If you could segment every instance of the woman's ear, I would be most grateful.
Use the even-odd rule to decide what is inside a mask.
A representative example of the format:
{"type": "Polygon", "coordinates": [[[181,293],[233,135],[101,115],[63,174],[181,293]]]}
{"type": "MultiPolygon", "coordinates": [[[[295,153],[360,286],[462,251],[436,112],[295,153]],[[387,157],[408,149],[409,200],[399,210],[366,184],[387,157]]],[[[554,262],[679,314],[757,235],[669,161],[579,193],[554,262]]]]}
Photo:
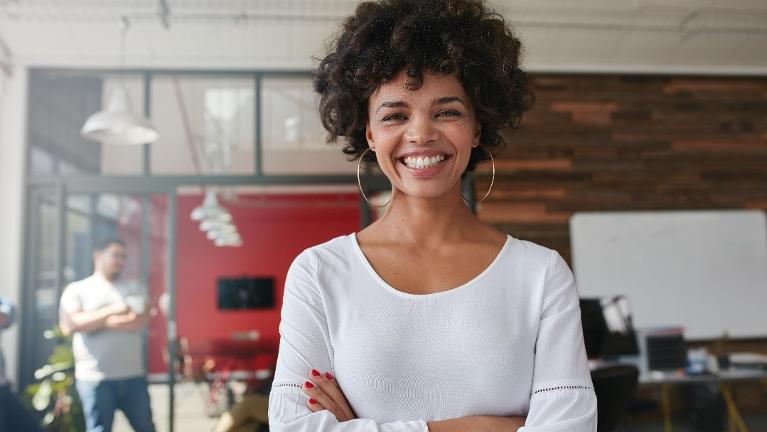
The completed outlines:
{"type": "Polygon", "coordinates": [[[480,145],[481,131],[481,123],[477,122],[473,139],[473,143],[472,147],[477,147],[480,145]]]}
{"type": "Polygon", "coordinates": [[[366,121],[365,133],[366,139],[370,148],[374,148],[374,141],[371,129],[369,125],[369,120],[367,123],[366,121]]]}

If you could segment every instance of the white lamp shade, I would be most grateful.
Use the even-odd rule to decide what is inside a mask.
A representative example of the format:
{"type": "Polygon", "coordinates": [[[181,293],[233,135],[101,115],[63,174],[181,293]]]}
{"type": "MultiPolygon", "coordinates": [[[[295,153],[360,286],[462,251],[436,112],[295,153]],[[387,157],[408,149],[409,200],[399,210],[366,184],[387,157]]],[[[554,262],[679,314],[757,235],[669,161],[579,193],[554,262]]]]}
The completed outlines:
{"type": "Polygon", "coordinates": [[[228,239],[218,238],[214,240],[214,242],[215,246],[220,247],[239,247],[243,245],[242,240],[238,238],[236,239],[228,239]]]}
{"type": "Polygon", "coordinates": [[[209,240],[214,240],[220,238],[236,238],[233,236],[239,237],[236,227],[232,225],[226,225],[219,228],[215,229],[208,230],[206,235],[209,240]]]}
{"type": "Polygon", "coordinates": [[[226,209],[219,207],[209,207],[199,206],[193,210],[190,216],[193,221],[213,221],[225,223],[231,222],[232,218],[230,213],[226,209]]]}
{"type": "Polygon", "coordinates": [[[222,233],[211,239],[213,240],[216,246],[232,246],[237,247],[242,245],[242,239],[238,232],[234,232],[232,233],[222,233]]]}
{"type": "MultiPolygon", "coordinates": [[[[225,208],[219,207],[215,191],[211,190],[206,191],[206,192],[203,204],[193,209],[190,215],[191,219],[195,221],[203,221],[230,222],[232,219],[231,215],[225,208]]],[[[207,231],[207,229],[203,229],[201,225],[202,230],[207,231]]]]}
{"type": "Polygon", "coordinates": [[[86,121],[81,130],[81,135],[86,138],[108,144],[127,145],[141,145],[155,142],[159,137],[158,132],[145,117],[133,113],[126,89],[121,84],[111,94],[107,108],[91,115],[86,121]]]}
{"type": "Polygon", "coordinates": [[[237,230],[232,223],[213,219],[206,219],[201,222],[199,227],[201,231],[208,232],[208,231],[223,232],[233,232],[237,230]]]}

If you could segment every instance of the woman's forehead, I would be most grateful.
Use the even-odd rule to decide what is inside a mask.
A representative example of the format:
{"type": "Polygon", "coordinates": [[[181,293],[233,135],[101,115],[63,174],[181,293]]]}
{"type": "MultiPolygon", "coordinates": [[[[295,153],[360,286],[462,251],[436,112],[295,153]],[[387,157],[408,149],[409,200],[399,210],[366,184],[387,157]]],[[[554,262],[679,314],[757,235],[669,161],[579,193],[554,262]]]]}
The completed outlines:
{"type": "Polygon", "coordinates": [[[422,85],[416,89],[409,89],[408,83],[413,79],[403,70],[396,75],[391,79],[384,82],[373,92],[369,100],[371,102],[394,98],[405,100],[417,99],[426,96],[430,98],[436,98],[454,96],[465,100],[466,92],[462,85],[455,75],[447,75],[426,70],[421,72],[421,77],[422,85]]]}

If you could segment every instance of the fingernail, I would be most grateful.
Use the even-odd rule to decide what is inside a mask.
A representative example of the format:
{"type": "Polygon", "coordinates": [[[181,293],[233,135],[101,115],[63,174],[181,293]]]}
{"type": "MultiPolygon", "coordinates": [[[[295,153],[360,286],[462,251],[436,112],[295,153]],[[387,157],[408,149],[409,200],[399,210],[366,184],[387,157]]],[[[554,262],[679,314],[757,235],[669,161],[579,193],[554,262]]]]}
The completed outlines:
{"type": "Polygon", "coordinates": [[[333,375],[329,372],[328,371],[325,375],[326,379],[331,380],[335,379],[334,378],[333,375]]]}
{"type": "Polygon", "coordinates": [[[309,399],[309,404],[313,405],[317,404],[317,401],[314,399],[309,399]]]}
{"type": "Polygon", "coordinates": [[[305,387],[311,389],[315,387],[314,384],[309,381],[306,381],[304,385],[307,386],[305,387]]]}
{"type": "Polygon", "coordinates": [[[315,369],[312,369],[311,371],[311,375],[316,376],[320,376],[321,374],[320,372],[315,369]]]}

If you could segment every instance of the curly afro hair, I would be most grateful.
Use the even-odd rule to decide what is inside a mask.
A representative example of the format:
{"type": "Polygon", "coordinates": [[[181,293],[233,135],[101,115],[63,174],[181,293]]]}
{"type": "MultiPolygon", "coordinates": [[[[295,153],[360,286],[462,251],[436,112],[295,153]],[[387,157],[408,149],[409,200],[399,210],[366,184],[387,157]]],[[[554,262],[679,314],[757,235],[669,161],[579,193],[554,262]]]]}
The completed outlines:
{"type": "MultiPolygon", "coordinates": [[[[466,171],[472,171],[477,163],[490,158],[487,152],[498,153],[505,144],[499,132],[504,127],[517,128],[524,111],[532,106],[534,98],[527,86],[527,75],[519,66],[521,43],[512,33],[500,15],[486,8],[482,0],[382,0],[359,3],[354,14],[347,18],[329,53],[322,59],[314,77],[314,90],[320,94],[319,108],[322,124],[329,133],[328,142],[336,142],[339,136],[345,138],[343,152],[351,156],[351,160],[358,159],[368,147],[365,135],[369,97],[381,83],[391,79],[406,67],[409,78],[406,87],[412,91],[422,86],[422,72],[427,69],[439,73],[456,76],[468,94],[481,127],[480,147],[473,149],[466,171]]],[[[364,159],[374,163],[375,155],[368,153],[364,159]]]]}

